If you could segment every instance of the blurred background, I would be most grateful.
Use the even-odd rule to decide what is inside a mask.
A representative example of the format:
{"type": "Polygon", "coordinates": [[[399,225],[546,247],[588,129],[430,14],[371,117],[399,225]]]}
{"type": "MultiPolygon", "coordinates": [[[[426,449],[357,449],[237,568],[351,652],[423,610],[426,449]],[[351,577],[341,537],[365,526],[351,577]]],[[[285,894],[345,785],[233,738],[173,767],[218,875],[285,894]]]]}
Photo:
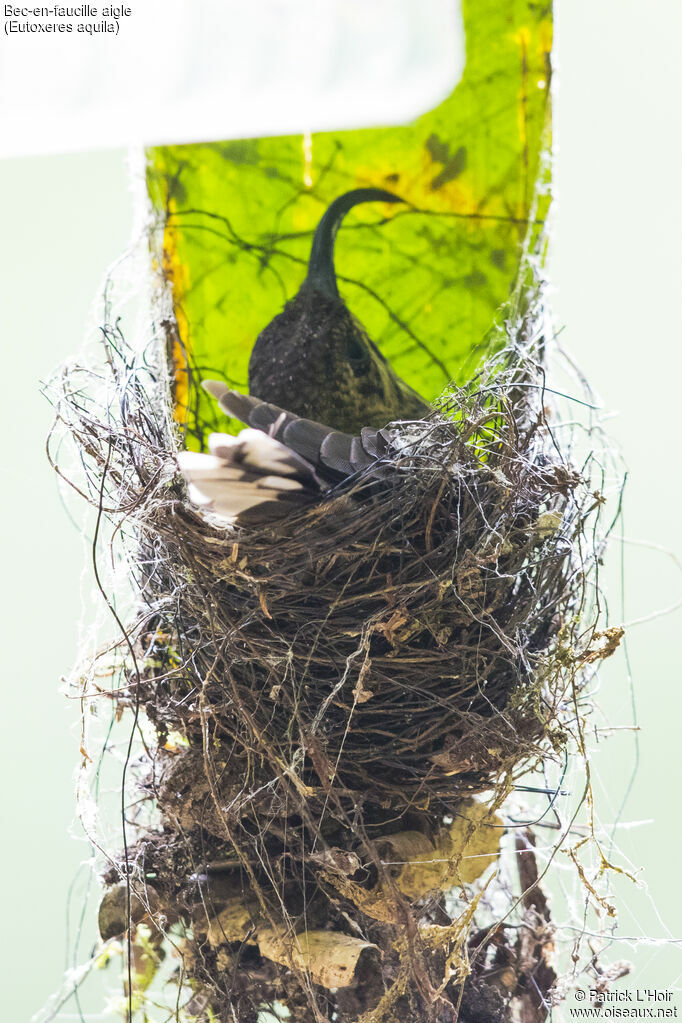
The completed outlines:
{"type": "MultiPolygon", "coordinates": [[[[682,362],[678,298],[682,267],[679,237],[682,225],[679,41],[682,36],[682,8],[676,0],[558,1],[556,14],[555,169],[556,200],[550,269],[555,317],[562,338],[605,406],[615,412],[608,428],[629,469],[623,525],[612,544],[605,573],[613,622],[631,623],[627,645],[600,670],[599,727],[607,720],[618,729],[606,742],[595,732],[592,764],[600,820],[614,822],[627,792],[617,844],[641,885],[620,879],[614,887],[620,914],[616,957],[634,961],[639,987],[681,988],[682,896],[678,875],[678,802],[682,776],[679,733],[682,721],[682,610],[654,618],[655,612],[674,606],[682,595],[680,526],[682,501],[678,432],[682,362]]],[[[79,349],[86,328],[102,316],[99,286],[137,229],[126,149],[102,148],[95,151],[4,159],[0,164],[0,187],[5,197],[0,271],[6,376],[3,416],[3,602],[5,698],[3,756],[5,837],[0,850],[5,881],[3,951],[5,1019],[24,1023],[60,987],[85,883],[79,864],[90,855],[74,817],[73,776],[79,757],[78,708],[59,694],[60,676],[71,669],[78,647],[78,623],[90,614],[87,550],[63,508],[43,450],[52,412],[39,387],[61,361],[79,349]],[[76,892],[69,921],[66,909],[72,882],[76,892]]],[[[94,995],[83,1008],[84,1019],[106,1020],[94,995]]],[[[75,1006],[68,1002],[57,1019],[79,1019],[75,1006]]],[[[92,927],[81,945],[87,954],[92,927]]]]}

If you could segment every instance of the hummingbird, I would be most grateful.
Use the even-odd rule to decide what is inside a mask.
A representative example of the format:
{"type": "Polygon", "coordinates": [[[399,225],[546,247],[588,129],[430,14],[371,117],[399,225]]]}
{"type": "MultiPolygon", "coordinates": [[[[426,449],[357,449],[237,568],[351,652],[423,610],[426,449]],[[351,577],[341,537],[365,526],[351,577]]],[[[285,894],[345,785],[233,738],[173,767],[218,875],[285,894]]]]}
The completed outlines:
{"type": "Polygon", "coordinates": [[[405,201],[391,192],[376,188],[358,188],[336,197],[323,215],[314,233],[306,276],[297,294],[257,337],[250,358],[248,376],[250,394],[302,417],[321,422],[343,432],[358,433],[363,426],[382,427],[393,420],[421,419],[431,410],[423,398],[399,377],[349,309],[339,293],[334,266],[334,243],[342,218],[357,204],[369,202],[399,203],[405,201]]]}
{"type": "Polygon", "coordinates": [[[344,215],[357,204],[372,201],[395,203],[404,201],[391,192],[375,188],[359,188],[343,194],[331,203],[315,229],[306,276],[297,294],[263,330],[255,342],[249,364],[249,396],[230,389],[221,381],[205,380],[202,384],[229,417],[239,419],[247,427],[236,437],[218,432],[209,436],[209,454],[182,451],[178,457],[193,502],[238,525],[262,526],[307,506],[340,483],[388,456],[395,433],[390,424],[399,421],[424,419],[432,409],[394,370],[340,296],[334,268],[334,240],[344,215]]]}

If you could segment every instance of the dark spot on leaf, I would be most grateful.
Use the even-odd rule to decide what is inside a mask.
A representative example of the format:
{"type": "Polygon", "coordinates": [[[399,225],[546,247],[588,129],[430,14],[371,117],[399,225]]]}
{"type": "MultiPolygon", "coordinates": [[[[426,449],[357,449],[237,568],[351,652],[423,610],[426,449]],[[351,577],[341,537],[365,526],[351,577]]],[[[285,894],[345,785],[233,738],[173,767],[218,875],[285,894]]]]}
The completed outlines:
{"type": "Polygon", "coordinates": [[[449,144],[441,140],[436,134],[432,132],[425,144],[433,162],[442,164],[443,168],[433,179],[431,183],[431,190],[437,190],[460,175],[466,167],[467,157],[467,151],[465,146],[460,146],[451,156],[449,144]]]}
{"type": "Polygon", "coordinates": [[[499,269],[504,270],[506,266],[506,251],[503,249],[493,249],[490,253],[490,259],[493,265],[499,269]]]}
{"type": "Polygon", "coordinates": [[[236,164],[240,164],[257,165],[259,161],[259,147],[258,140],[254,139],[247,139],[243,140],[236,140],[223,143],[221,150],[225,158],[236,164]]]}
{"type": "Polygon", "coordinates": [[[462,282],[465,287],[475,289],[484,287],[488,282],[487,276],[482,271],[473,271],[472,273],[462,278],[462,282]]]}
{"type": "Polygon", "coordinates": [[[180,205],[187,203],[187,192],[179,174],[173,176],[169,176],[166,180],[168,190],[167,194],[169,199],[174,199],[180,205]]]}
{"type": "Polygon", "coordinates": [[[447,162],[449,155],[449,144],[442,141],[437,134],[432,133],[427,140],[425,144],[426,148],[430,155],[433,161],[443,164],[447,162]]]}

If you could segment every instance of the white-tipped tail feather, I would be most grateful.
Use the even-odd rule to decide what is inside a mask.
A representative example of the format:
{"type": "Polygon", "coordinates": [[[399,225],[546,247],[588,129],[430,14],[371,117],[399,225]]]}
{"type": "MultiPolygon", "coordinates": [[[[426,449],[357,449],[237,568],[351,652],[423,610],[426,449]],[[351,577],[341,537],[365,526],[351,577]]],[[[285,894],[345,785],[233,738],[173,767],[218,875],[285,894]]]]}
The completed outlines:
{"type": "Polygon", "coordinates": [[[305,460],[276,440],[257,430],[245,429],[236,437],[225,434],[212,434],[209,439],[209,454],[184,451],[177,456],[180,468],[189,485],[188,494],[193,503],[229,521],[257,525],[280,518],[307,505],[320,494],[322,486],[313,469],[305,460]]]}
{"type": "Polygon", "coordinates": [[[283,517],[309,504],[331,487],[380,462],[388,451],[393,437],[392,429],[363,428],[357,437],[343,433],[323,424],[301,418],[274,405],[231,390],[223,382],[207,380],[202,385],[217,401],[225,413],[249,425],[236,436],[213,433],[209,439],[209,455],[182,451],[178,457],[181,470],[189,484],[189,495],[192,502],[238,525],[260,525],[283,517]]]}

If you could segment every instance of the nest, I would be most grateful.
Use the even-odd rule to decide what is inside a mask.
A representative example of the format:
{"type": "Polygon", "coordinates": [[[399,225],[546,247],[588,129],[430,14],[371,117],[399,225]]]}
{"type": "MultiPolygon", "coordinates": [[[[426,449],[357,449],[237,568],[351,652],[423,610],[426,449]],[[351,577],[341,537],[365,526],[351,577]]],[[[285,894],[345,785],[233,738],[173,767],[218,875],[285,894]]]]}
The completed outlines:
{"type": "MultiPolygon", "coordinates": [[[[273,530],[235,534],[202,518],[182,501],[167,501],[154,508],[146,527],[155,545],[164,544],[163,570],[173,565],[174,621],[162,623],[171,640],[165,649],[155,642],[154,657],[191,659],[191,669],[173,673],[144,705],[154,721],[178,728],[187,723],[187,702],[201,699],[220,725],[215,736],[252,761],[253,787],[280,778],[261,798],[271,813],[287,815],[283,797],[293,776],[325,797],[332,777],[335,797],[354,806],[369,791],[373,800],[396,809],[451,798],[455,791],[479,790],[534,751],[555,709],[541,699],[536,670],[575,608],[575,565],[570,553],[582,512],[573,495],[580,475],[547,452],[552,440],[542,413],[519,420],[509,396],[497,389],[450,395],[437,418],[406,429],[380,469],[365,471],[353,484],[273,530]]],[[[240,769],[233,797],[244,788],[240,769]]]]}
{"type": "MultiPolygon", "coordinates": [[[[82,396],[89,371],[76,367],[67,371],[57,408],[90,468],[92,499],[128,538],[139,601],[137,620],[126,630],[122,684],[110,697],[145,714],[155,729],[156,745],[140,757],[131,802],[155,801],[154,825],[140,827],[122,869],[109,871],[106,882],[115,886],[126,873],[127,915],[182,929],[186,972],[194,989],[191,1012],[212,1011],[221,1019],[255,1021],[261,1008],[284,1002],[295,1019],[405,1019],[453,1017],[447,1007],[472,1003],[471,1018],[492,1019],[514,994],[465,984],[470,918],[447,911],[442,892],[470,881],[464,862],[484,828],[495,836],[477,850],[485,866],[495,855],[502,827],[495,811],[519,774],[547,758],[557,758],[566,742],[565,700],[574,694],[581,668],[602,649],[586,596],[586,578],[598,553],[585,535],[590,514],[601,502],[556,441],[540,361],[545,321],[538,293],[522,315],[510,311],[497,353],[469,386],[450,388],[429,420],[403,425],[384,460],[332,491],[321,502],[270,528],[235,530],[199,513],[189,502],[174,457],[182,441],[171,411],[161,347],[133,354],[115,328],[106,329],[107,365],[116,400],[104,410],[82,396]],[[314,934],[346,941],[352,986],[323,971],[309,947],[314,934]],[[448,864],[437,877],[407,877],[404,864],[417,856],[448,864]],[[395,938],[412,920],[420,941],[395,938]],[[489,792],[484,816],[474,794],[489,792]]],[[[111,888],[102,936],[121,933],[109,918],[122,889],[111,888]]]]}

